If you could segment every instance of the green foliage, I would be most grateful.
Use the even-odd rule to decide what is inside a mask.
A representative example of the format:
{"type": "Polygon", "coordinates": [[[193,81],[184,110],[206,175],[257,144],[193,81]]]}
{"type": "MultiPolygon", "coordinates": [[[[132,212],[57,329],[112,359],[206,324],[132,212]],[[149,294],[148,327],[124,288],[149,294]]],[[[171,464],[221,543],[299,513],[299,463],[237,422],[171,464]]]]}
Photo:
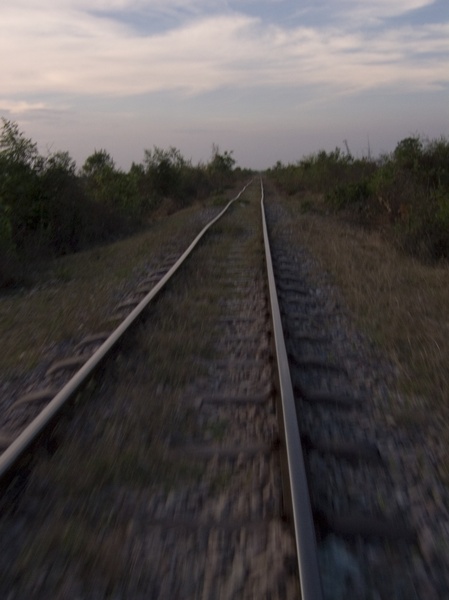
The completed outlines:
{"type": "Polygon", "coordinates": [[[177,148],[171,146],[167,151],[156,146],[151,150],[145,150],[144,157],[143,178],[143,184],[152,196],[160,199],[167,198],[173,201],[176,206],[183,207],[193,200],[207,197],[214,191],[221,191],[233,181],[233,169],[235,161],[232,157],[232,151],[227,151],[220,153],[218,146],[214,146],[211,160],[206,166],[200,165],[194,167],[190,160],[186,160],[177,148]]]}
{"type": "MultiPolygon", "coordinates": [[[[336,187],[358,185],[362,181],[368,178],[373,168],[371,162],[365,159],[355,159],[348,153],[343,153],[338,147],[334,151],[328,152],[323,150],[305,157],[295,164],[284,165],[278,161],[275,166],[269,173],[279,186],[290,195],[306,190],[312,192],[333,195],[336,187]]],[[[337,204],[344,204],[341,191],[339,190],[337,204]]]]}
{"type": "Polygon", "coordinates": [[[408,137],[398,143],[393,153],[394,161],[397,167],[405,169],[414,172],[420,171],[420,166],[423,154],[423,144],[419,137],[408,137]]]}
{"type": "Polygon", "coordinates": [[[328,207],[335,211],[343,211],[351,220],[370,227],[378,227],[400,247],[409,253],[426,260],[436,260],[449,257],[449,142],[443,138],[431,141],[424,140],[417,136],[402,139],[390,155],[385,155],[376,160],[366,159],[355,159],[348,153],[343,153],[337,148],[332,153],[323,151],[307,156],[294,165],[284,165],[279,162],[268,172],[271,177],[285,192],[292,195],[308,191],[322,194],[328,207]]]}
{"type": "Polygon", "coordinates": [[[75,176],[76,172],[76,162],[72,158],[68,152],[64,151],[58,151],[48,157],[46,161],[46,171],[51,172],[55,174],[75,176]]]}
{"type": "Polygon", "coordinates": [[[17,273],[17,258],[12,233],[12,226],[9,212],[9,207],[3,204],[0,197],[0,288],[14,283],[17,273]]]}
{"type": "Polygon", "coordinates": [[[44,165],[43,159],[39,156],[36,145],[30,140],[25,138],[16,125],[2,118],[3,127],[0,137],[0,203],[2,216],[1,241],[3,247],[7,246],[9,252],[14,251],[23,244],[23,238],[26,231],[35,229],[39,218],[41,190],[39,184],[39,177],[44,165]]]}
{"type": "Polygon", "coordinates": [[[430,141],[424,149],[423,162],[423,170],[427,175],[430,185],[437,189],[449,190],[449,141],[443,138],[430,141]]]}
{"type": "Polygon", "coordinates": [[[128,174],[116,168],[114,161],[108,152],[104,149],[95,152],[87,158],[80,172],[85,191],[89,199],[96,203],[103,213],[109,229],[132,229],[141,218],[143,212],[142,208],[143,204],[139,191],[138,179],[142,172],[132,168],[128,174]]]}
{"type": "Polygon", "coordinates": [[[426,260],[435,260],[449,257],[449,210],[448,206],[449,186],[449,142],[442,138],[428,143],[417,137],[409,137],[398,143],[392,155],[384,159],[373,182],[373,189],[379,202],[384,206],[393,227],[395,242],[409,253],[426,260]]]}
{"type": "Polygon", "coordinates": [[[365,180],[356,183],[340,184],[338,185],[326,195],[326,200],[331,206],[337,210],[339,210],[350,207],[355,208],[363,208],[364,203],[369,199],[371,192],[369,183],[365,180]]]}
{"type": "MultiPolygon", "coordinates": [[[[12,284],[20,280],[24,265],[31,265],[38,257],[57,255],[75,251],[91,243],[107,239],[122,226],[117,213],[115,228],[111,227],[111,220],[95,203],[84,184],[84,179],[76,176],[76,164],[67,152],[57,152],[46,157],[40,156],[36,144],[22,135],[17,125],[3,119],[3,127],[0,137],[0,286],[12,284]]],[[[104,156],[100,155],[86,165],[93,177],[98,175],[104,162],[104,156]]]]}
{"type": "Polygon", "coordinates": [[[152,151],[146,149],[144,161],[146,173],[150,181],[153,191],[158,195],[162,197],[169,197],[180,198],[182,188],[183,172],[190,165],[183,157],[179,150],[173,147],[168,150],[164,150],[155,146],[152,151]]]}
{"type": "Polygon", "coordinates": [[[210,162],[208,168],[211,172],[228,173],[232,171],[236,162],[232,156],[233,151],[224,151],[224,153],[220,153],[219,145],[213,144],[212,151],[212,157],[210,162]]]}
{"type": "Polygon", "coordinates": [[[42,167],[44,162],[37,149],[37,144],[30,139],[25,138],[23,133],[19,129],[17,124],[2,118],[3,127],[0,136],[0,154],[2,161],[11,166],[20,167],[26,167],[34,171],[39,171],[42,167]]]}
{"type": "Polygon", "coordinates": [[[437,196],[437,214],[436,212],[437,219],[441,224],[444,229],[449,230],[449,191],[444,192],[437,196]]]}
{"type": "Polygon", "coordinates": [[[213,182],[214,188],[221,192],[232,180],[232,173],[236,162],[232,156],[233,152],[231,151],[225,151],[221,153],[219,146],[213,143],[212,150],[212,154],[211,159],[207,166],[207,170],[213,182]]]}
{"type": "Polygon", "coordinates": [[[3,119],[0,135],[0,287],[17,283],[21,276],[22,267],[44,256],[55,256],[68,253],[136,231],[150,219],[153,212],[165,202],[171,211],[181,208],[198,199],[206,198],[230,184],[235,162],[231,152],[220,153],[215,145],[211,164],[194,166],[174,146],[166,150],[157,147],[145,151],[143,164],[133,164],[128,173],[117,168],[111,155],[104,149],[96,150],[86,160],[78,174],[75,162],[67,152],[59,151],[44,157],[39,154],[37,144],[23,134],[16,123],[3,119]]]}
{"type": "Polygon", "coordinates": [[[114,172],[115,168],[114,161],[107,151],[102,149],[98,151],[96,149],[94,153],[87,158],[81,170],[81,175],[91,178],[99,180],[110,173],[114,172]]]}

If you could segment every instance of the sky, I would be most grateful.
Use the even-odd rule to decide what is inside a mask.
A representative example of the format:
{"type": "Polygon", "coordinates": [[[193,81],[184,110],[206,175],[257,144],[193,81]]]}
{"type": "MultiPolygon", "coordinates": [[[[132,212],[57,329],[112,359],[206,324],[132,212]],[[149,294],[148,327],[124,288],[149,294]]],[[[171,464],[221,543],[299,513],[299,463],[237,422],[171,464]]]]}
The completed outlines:
{"type": "Polygon", "coordinates": [[[232,151],[238,166],[264,170],[279,161],[293,163],[322,149],[349,148],[353,156],[376,156],[393,150],[398,141],[413,134],[433,139],[449,135],[449,0],[295,0],[31,0],[2,0],[0,15],[0,116],[17,123],[26,136],[37,142],[43,154],[67,150],[80,166],[96,150],[105,149],[123,170],[143,161],[144,149],[176,147],[195,164],[209,161],[214,143],[223,151],[232,151]]]}

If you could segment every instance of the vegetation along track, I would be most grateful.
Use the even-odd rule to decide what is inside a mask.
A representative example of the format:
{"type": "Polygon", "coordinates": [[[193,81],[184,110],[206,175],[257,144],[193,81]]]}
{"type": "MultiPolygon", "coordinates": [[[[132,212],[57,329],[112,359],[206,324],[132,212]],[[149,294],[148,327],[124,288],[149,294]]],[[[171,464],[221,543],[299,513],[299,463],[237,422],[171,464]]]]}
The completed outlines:
{"type": "MultiPolygon", "coordinates": [[[[301,265],[284,240],[274,235],[273,254],[279,300],[291,369],[282,357],[273,362],[273,338],[279,353],[283,338],[271,326],[278,319],[270,314],[259,204],[259,186],[254,182],[209,232],[187,263],[183,264],[141,316],[139,328],[135,327],[110,357],[78,395],[69,416],[52,427],[50,441],[36,449],[32,469],[19,462],[22,471],[13,477],[1,499],[0,595],[10,598],[297,598],[322,598],[321,582],[325,598],[413,598],[414,584],[407,578],[414,539],[396,503],[388,502],[392,477],[376,445],[366,440],[369,399],[356,394],[344,360],[335,351],[330,307],[301,280],[301,265]],[[307,485],[296,476],[302,453],[300,441],[291,441],[300,425],[318,541],[319,575],[315,570],[315,531],[303,524],[308,512],[307,485]],[[283,406],[276,401],[278,389],[294,406],[283,406]],[[367,481],[380,482],[369,494],[367,481]],[[280,480],[289,463],[291,475],[280,480]],[[296,493],[305,494],[297,505],[296,493]],[[283,415],[289,427],[283,432],[283,415]],[[286,457],[285,444],[292,446],[286,457]]],[[[272,237],[283,214],[268,202],[268,225],[272,237]]],[[[55,371],[77,365],[75,360],[55,365],[55,371]]],[[[103,337],[92,337],[85,343],[102,345],[103,337]]],[[[137,308],[122,306],[124,313],[137,308]]]]}

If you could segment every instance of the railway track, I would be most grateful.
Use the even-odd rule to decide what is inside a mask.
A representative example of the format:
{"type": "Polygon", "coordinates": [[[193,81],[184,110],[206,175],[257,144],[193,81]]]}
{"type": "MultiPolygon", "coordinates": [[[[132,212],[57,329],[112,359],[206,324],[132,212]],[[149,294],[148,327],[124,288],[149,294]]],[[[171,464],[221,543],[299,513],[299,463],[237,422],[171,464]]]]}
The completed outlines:
{"type": "Polygon", "coordinates": [[[77,354],[52,366],[54,375],[80,368],[56,394],[49,388],[19,401],[19,407],[46,405],[15,439],[2,432],[6,449],[0,459],[0,474],[4,482],[1,524],[0,593],[9,598],[144,598],[344,598],[384,598],[390,584],[376,586],[375,576],[393,558],[407,554],[415,538],[394,506],[386,510],[379,497],[357,496],[357,487],[372,476],[388,482],[378,447],[366,440],[364,400],[354,394],[345,364],[333,355],[332,328],[328,326],[325,305],[304,283],[296,256],[283,244],[266,245],[279,216],[273,208],[268,211],[270,228],[260,214],[264,186],[254,181],[231,202],[227,211],[200,235],[179,260],[173,256],[136,291],[136,296],[118,307],[118,326],[112,334],[101,332],[86,339],[77,354]],[[54,424],[59,411],[69,403],[70,418],[54,424]],[[32,448],[36,456],[30,469],[24,456],[32,448]],[[52,443],[35,444],[50,432],[52,443]]]}

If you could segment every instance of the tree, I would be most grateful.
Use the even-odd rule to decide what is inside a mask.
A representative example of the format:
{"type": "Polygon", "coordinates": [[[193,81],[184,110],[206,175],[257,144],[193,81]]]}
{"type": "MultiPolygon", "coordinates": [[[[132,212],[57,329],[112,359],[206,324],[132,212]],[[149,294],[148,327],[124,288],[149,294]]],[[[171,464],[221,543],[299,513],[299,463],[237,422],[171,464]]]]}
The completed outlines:
{"type": "Polygon", "coordinates": [[[102,149],[98,151],[96,149],[93,154],[88,157],[84,163],[81,170],[81,175],[85,177],[99,179],[109,174],[115,170],[115,165],[114,161],[110,155],[106,150],[102,149]]]}
{"type": "Polygon", "coordinates": [[[74,176],[76,175],[76,163],[67,151],[57,151],[49,156],[46,160],[45,165],[46,171],[64,173],[65,175],[74,176]]]}
{"type": "Polygon", "coordinates": [[[220,153],[219,145],[213,144],[212,149],[212,157],[210,162],[208,166],[210,171],[221,173],[227,173],[231,172],[236,162],[232,156],[233,151],[224,151],[224,153],[220,153]]]}
{"type": "Polygon", "coordinates": [[[145,150],[144,162],[146,169],[146,173],[150,179],[154,192],[159,195],[167,197],[169,196],[178,197],[180,193],[183,170],[190,165],[184,158],[179,150],[175,147],[171,147],[167,150],[154,146],[152,151],[145,150]]]}
{"type": "Polygon", "coordinates": [[[85,182],[87,192],[90,197],[97,202],[108,204],[114,204],[116,192],[114,185],[116,172],[114,160],[106,150],[102,149],[98,151],[96,149],[94,153],[87,158],[82,167],[80,173],[85,182]]]}
{"type": "Polygon", "coordinates": [[[229,183],[232,173],[233,168],[235,164],[235,160],[232,156],[233,151],[225,151],[221,153],[218,145],[213,144],[212,149],[212,156],[210,161],[207,166],[207,169],[210,174],[213,184],[218,190],[222,190],[229,183]]]}
{"type": "MultiPolygon", "coordinates": [[[[40,178],[45,160],[39,154],[35,143],[25,137],[16,123],[2,119],[3,126],[0,136],[0,204],[2,205],[3,221],[8,218],[10,225],[11,238],[15,247],[19,248],[24,245],[30,233],[38,230],[40,225],[40,216],[42,212],[42,188],[40,178]]],[[[5,222],[2,229],[5,231],[5,222]]]]}
{"type": "Polygon", "coordinates": [[[398,143],[394,151],[394,157],[400,167],[413,171],[418,171],[423,155],[423,144],[419,137],[415,136],[416,137],[409,137],[402,140],[398,143]]]}
{"type": "Polygon", "coordinates": [[[35,171],[39,171],[42,169],[44,162],[43,158],[38,154],[37,144],[30,139],[25,138],[24,134],[20,131],[17,124],[2,118],[3,127],[0,136],[0,156],[2,161],[10,164],[10,165],[26,167],[35,171]]]}

